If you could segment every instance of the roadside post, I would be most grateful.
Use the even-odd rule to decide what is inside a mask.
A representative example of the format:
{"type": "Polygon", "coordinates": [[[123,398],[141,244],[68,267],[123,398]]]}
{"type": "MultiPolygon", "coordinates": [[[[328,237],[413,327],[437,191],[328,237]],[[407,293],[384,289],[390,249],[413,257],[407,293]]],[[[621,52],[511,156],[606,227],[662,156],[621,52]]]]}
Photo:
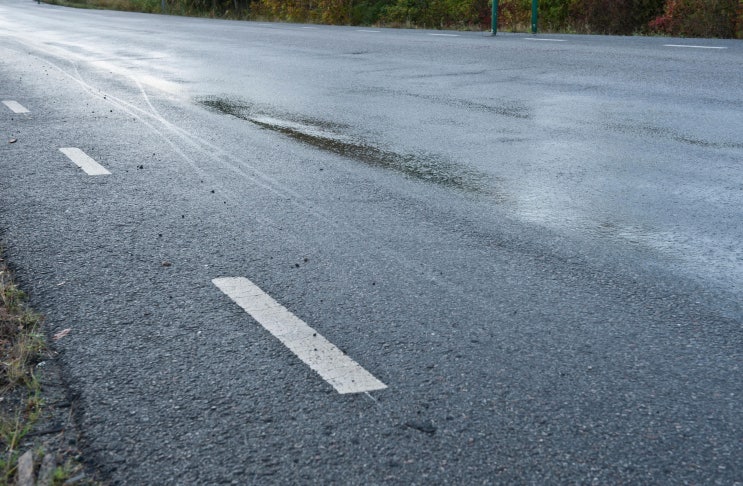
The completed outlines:
{"type": "Polygon", "coordinates": [[[498,0],[492,0],[492,4],[491,27],[491,33],[494,37],[497,33],[497,16],[498,4],[498,0]]]}
{"type": "Polygon", "coordinates": [[[532,34],[536,34],[537,32],[538,14],[538,0],[532,0],[532,7],[531,24],[531,28],[532,34]]]}

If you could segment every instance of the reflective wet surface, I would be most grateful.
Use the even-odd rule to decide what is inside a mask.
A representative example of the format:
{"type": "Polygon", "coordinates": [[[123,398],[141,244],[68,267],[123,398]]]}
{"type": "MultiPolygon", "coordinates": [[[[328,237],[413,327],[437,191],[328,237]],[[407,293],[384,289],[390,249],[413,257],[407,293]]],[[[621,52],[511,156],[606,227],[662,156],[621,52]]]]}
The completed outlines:
{"type": "MultiPolygon", "coordinates": [[[[145,97],[149,89],[226,114],[281,135],[298,144],[444,188],[478,196],[526,224],[542,226],[601,246],[630,244],[655,253],[682,274],[690,267],[699,280],[741,293],[741,265],[735,242],[743,239],[738,221],[742,201],[739,163],[743,146],[740,140],[740,62],[734,42],[724,50],[690,52],[665,48],[662,39],[631,39],[619,50],[596,54],[602,47],[601,37],[573,37],[562,43],[529,43],[516,36],[502,36],[496,45],[478,33],[435,39],[425,34],[413,42],[390,47],[386,37],[350,29],[335,29],[342,42],[327,40],[300,26],[220,23],[224,48],[213,51],[205,47],[212,35],[207,25],[176,18],[155,18],[158,29],[147,29],[149,44],[135,45],[122,36],[91,43],[83,34],[46,32],[29,40],[101,75],[114,74],[126,85],[134,80],[145,97]],[[607,232],[598,230],[607,220],[623,231],[607,232]],[[628,239],[622,235],[638,233],[647,237],[628,239]]],[[[416,32],[396,31],[402,40],[416,32]]]]}
{"type": "Polygon", "coordinates": [[[22,117],[0,110],[0,125],[16,142],[0,145],[0,234],[7,256],[52,333],[73,329],[55,345],[67,374],[85,452],[116,484],[645,484],[737,484],[743,452],[742,366],[743,186],[741,134],[743,46],[739,41],[694,40],[724,50],[668,50],[666,38],[559,36],[561,43],[534,42],[534,36],[456,32],[457,37],[431,36],[437,32],[249,23],[69,9],[20,0],[0,3],[0,100],[19,100],[31,113],[22,117]],[[211,283],[222,277],[245,277],[388,386],[371,394],[339,394],[211,283]],[[108,178],[92,180],[59,154],[58,148],[76,146],[110,170],[108,178]]]}

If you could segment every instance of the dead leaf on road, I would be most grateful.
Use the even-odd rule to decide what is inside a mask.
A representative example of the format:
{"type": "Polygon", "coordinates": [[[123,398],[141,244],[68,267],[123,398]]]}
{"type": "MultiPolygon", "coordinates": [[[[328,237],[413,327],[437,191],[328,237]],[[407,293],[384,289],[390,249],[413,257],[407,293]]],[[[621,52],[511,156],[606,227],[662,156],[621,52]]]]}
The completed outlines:
{"type": "Polygon", "coordinates": [[[53,336],[53,340],[56,341],[66,336],[71,332],[71,328],[67,328],[57,333],[53,336]]]}
{"type": "Polygon", "coordinates": [[[17,139],[15,138],[11,138],[8,143],[12,144],[17,142],[17,139]]]}

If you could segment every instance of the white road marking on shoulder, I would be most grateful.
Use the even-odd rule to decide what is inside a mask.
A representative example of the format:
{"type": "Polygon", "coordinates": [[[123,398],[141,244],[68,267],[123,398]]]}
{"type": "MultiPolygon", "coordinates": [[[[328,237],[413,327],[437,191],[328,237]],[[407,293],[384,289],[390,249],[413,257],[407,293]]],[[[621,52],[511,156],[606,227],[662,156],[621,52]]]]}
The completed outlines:
{"type": "Polygon", "coordinates": [[[306,364],[315,371],[341,394],[359,393],[385,389],[386,385],[376,378],[300,319],[272,298],[247,278],[241,277],[214,278],[211,282],[249,314],[263,327],[278,339],[306,364]]]}
{"type": "Polygon", "coordinates": [[[59,150],[69,158],[75,164],[89,175],[93,176],[98,175],[110,175],[110,172],[78,148],[70,147],[68,148],[60,148],[59,150]]]}
{"type": "Polygon", "coordinates": [[[358,29],[357,32],[374,33],[379,33],[382,31],[378,30],[372,30],[358,29]]]}
{"type": "Polygon", "coordinates": [[[532,38],[526,37],[528,38],[524,38],[524,40],[535,41],[554,42],[565,42],[565,40],[563,39],[554,39],[536,38],[532,38]]]}
{"type": "Polygon", "coordinates": [[[17,102],[12,100],[3,100],[2,103],[12,111],[19,114],[24,113],[29,113],[29,110],[24,107],[24,106],[17,102]]]}
{"type": "Polygon", "coordinates": [[[711,46],[689,45],[682,45],[668,44],[663,45],[666,47],[691,48],[704,49],[727,49],[727,47],[721,46],[711,46]]]}
{"type": "Polygon", "coordinates": [[[443,34],[431,33],[430,36],[436,36],[453,37],[459,37],[459,35],[457,34],[443,34]]]}

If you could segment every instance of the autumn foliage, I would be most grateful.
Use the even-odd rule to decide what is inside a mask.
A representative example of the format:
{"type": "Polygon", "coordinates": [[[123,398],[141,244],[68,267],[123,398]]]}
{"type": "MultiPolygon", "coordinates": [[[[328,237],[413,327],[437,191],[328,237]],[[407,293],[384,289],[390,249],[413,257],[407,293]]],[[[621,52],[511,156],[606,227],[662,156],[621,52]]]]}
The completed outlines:
{"type": "MultiPolygon", "coordinates": [[[[664,34],[677,36],[716,37],[730,38],[743,36],[743,3],[739,0],[539,0],[539,29],[545,31],[630,35],[635,34],[664,34]]],[[[372,24],[435,28],[465,28],[486,29],[490,27],[491,4],[489,0],[254,0],[248,5],[252,16],[275,20],[340,24],[367,25],[372,24]]],[[[530,27],[531,0],[499,0],[499,29],[518,31],[530,27]]]]}
{"type": "MultiPolygon", "coordinates": [[[[491,25],[492,0],[63,0],[69,3],[104,4],[112,2],[126,3],[134,10],[159,11],[163,4],[168,13],[250,19],[347,25],[368,25],[489,30],[491,25]]],[[[543,32],[559,32],[624,35],[649,34],[696,37],[743,38],[743,0],[539,0],[539,30],[543,32]]],[[[532,0],[499,0],[498,19],[498,31],[526,31],[530,29],[532,0]]],[[[51,2],[62,0],[45,0],[51,2]]]]}
{"type": "Polygon", "coordinates": [[[651,30],[677,36],[702,37],[731,37],[740,36],[743,29],[743,4],[737,0],[669,0],[665,3],[663,13],[651,21],[649,25],[651,30]]]}

